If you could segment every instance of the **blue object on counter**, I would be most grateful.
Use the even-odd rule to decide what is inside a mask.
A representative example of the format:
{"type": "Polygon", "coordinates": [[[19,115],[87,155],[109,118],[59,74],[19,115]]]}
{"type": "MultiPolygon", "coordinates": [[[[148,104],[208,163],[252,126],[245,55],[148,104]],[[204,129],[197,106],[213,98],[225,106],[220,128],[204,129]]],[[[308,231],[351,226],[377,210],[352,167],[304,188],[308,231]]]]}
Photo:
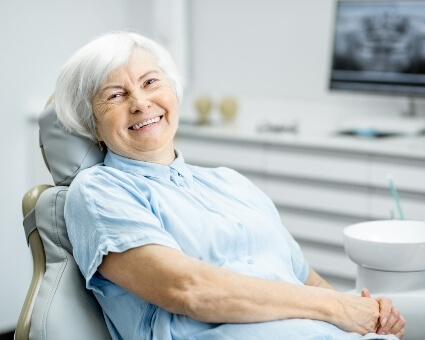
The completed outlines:
{"type": "Polygon", "coordinates": [[[371,127],[365,127],[363,128],[357,128],[345,129],[338,131],[338,134],[359,137],[377,138],[386,137],[400,136],[401,134],[396,132],[386,131],[381,131],[378,129],[371,127]]]}
{"type": "Polygon", "coordinates": [[[401,206],[399,198],[398,193],[391,175],[389,173],[388,175],[388,179],[390,187],[391,192],[397,208],[399,215],[400,220],[404,220],[404,215],[401,206]]]}

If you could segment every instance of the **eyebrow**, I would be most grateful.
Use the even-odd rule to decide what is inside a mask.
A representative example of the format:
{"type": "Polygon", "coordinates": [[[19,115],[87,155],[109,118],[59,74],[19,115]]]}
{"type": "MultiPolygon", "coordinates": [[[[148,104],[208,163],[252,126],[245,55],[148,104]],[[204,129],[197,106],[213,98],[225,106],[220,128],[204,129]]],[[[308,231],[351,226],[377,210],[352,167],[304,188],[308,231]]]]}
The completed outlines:
{"type": "Polygon", "coordinates": [[[161,73],[157,70],[150,70],[146,72],[143,75],[138,78],[139,81],[144,78],[153,73],[157,73],[159,74],[161,73]]]}
{"type": "MultiPolygon", "coordinates": [[[[123,88],[123,85],[114,83],[110,84],[112,85],[108,85],[99,89],[99,95],[101,95],[106,91],[112,89],[116,89],[123,88]]],[[[138,82],[139,81],[145,78],[149,75],[155,73],[161,74],[160,73],[158,70],[148,70],[138,78],[138,82]]]]}

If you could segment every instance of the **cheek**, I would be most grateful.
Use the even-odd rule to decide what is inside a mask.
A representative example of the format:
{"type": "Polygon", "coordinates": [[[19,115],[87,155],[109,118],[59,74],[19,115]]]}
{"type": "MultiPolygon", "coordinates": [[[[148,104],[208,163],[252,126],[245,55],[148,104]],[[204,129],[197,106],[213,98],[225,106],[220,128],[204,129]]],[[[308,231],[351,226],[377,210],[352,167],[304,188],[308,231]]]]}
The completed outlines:
{"type": "Polygon", "coordinates": [[[170,95],[164,98],[164,102],[166,105],[168,109],[174,116],[178,116],[179,112],[179,105],[177,100],[174,94],[172,95],[170,95]]]}
{"type": "Polygon", "coordinates": [[[111,128],[112,130],[114,125],[112,121],[104,116],[99,119],[96,120],[96,127],[97,133],[99,140],[104,141],[106,140],[111,133],[111,128]]]}
{"type": "Polygon", "coordinates": [[[178,102],[174,87],[169,84],[168,85],[163,87],[160,96],[161,99],[163,104],[168,106],[169,109],[174,111],[178,110],[178,102]]]}
{"type": "Polygon", "coordinates": [[[97,123],[96,128],[96,134],[99,142],[100,141],[104,141],[105,139],[105,135],[101,126],[99,123],[97,123]]]}

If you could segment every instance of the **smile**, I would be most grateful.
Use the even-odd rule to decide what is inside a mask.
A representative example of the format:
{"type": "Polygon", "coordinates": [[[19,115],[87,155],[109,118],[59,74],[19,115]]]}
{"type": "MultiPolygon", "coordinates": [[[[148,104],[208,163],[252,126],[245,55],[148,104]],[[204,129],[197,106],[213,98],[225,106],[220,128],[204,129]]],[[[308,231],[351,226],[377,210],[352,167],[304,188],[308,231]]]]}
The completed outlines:
{"type": "Polygon", "coordinates": [[[163,117],[161,116],[157,116],[159,117],[152,118],[135,125],[131,126],[130,129],[135,130],[137,130],[141,128],[155,123],[159,121],[163,117]]]}

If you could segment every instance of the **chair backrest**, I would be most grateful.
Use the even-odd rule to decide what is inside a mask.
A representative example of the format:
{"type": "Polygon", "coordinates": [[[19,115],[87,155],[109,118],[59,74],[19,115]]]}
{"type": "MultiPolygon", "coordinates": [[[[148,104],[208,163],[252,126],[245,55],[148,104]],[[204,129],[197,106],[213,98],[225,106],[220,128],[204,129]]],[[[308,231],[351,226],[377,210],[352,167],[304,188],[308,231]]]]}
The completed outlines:
{"type": "Polygon", "coordinates": [[[15,333],[15,340],[28,339],[106,339],[110,338],[100,307],[91,292],[85,289],[85,283],[72,255],[72,247],[69,241],[64,219],[64,207],[68,186],[79,171],[103,161],[105,154],[98,149],[97,144],[86,138],[67,132],[57,120],[53,102],[44,109],[39,118],[40,134],[40,142],[46,163],[51,173],[56,186],[38,186],[28,191],[23,200],[24,226],[33,257],[34,267],[33,276],[15,333]]]}

